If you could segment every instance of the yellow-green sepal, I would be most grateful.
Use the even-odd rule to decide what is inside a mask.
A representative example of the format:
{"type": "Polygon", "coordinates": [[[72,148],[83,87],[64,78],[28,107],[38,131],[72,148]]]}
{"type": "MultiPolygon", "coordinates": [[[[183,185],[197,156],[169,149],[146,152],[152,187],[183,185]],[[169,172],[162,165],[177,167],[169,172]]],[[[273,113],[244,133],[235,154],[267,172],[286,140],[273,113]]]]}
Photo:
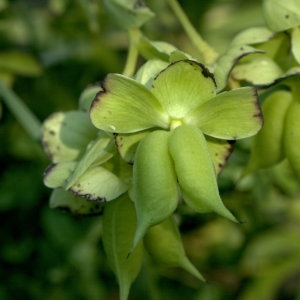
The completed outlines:
{"type": "Polygon", "coordinates": [[[215,212],[233,221],[238,222],[232,214],[224,205],[219,194],[215,169],[208,148],[206,140],[200,129],[192,125],[183,125],[174,129],[169,139],[169,150],[175,166],[176,173],[183,197],[188,206],[189,206],[198,212],[215,212]]]}
{"type": "Polygon", "coordinates": [[[253,136],[249,161],[243,173],[245,175],[258,169],[270,167],[280,162],[284,158],[283,139],[284,124],[287,110],[292,100],[292,94],[288,91],[280,90],[272,93],[262,102],[262,111],[264,118],[264,123],[262,128],[254,138],[253,136]]]}
{"type": "Polygon", "coordinates": [[[55,209],[66,211],[76,216],[84,216],[101,215],[103,211],[104,206],[104,202],[97,202],[89,201],[83,197],[77,196],[71,192],[65,190],[61,188],[57,188],[52,191],[50,198],[49,204],[50,208],[55,209]]]}
{"type": "Polygon", "coordinates": [[[183,246],[178,228],[173,216],[171,216],[162,222],[150,228],[147,232],[144,238],[144,244],[145,248],[152,258],[157,262],[166,266],[173,267],[180,267],[190,273],[201,281],[206,281],[200,273],[187,257],[183,246]]]}
{"type": "Polygon", "coordinates": [[[137,229],[134,240],[134,247],[144,235],[148,228],[161,222],[172,214],[176,208],[178,203],[179,197],[177,182],[173,162],[168,149],[168,140],[171,132],[159,130],[149,133],[139,144],[135,157],[133,168],[133,183],[132,194],[137,213],[137,229]]]}

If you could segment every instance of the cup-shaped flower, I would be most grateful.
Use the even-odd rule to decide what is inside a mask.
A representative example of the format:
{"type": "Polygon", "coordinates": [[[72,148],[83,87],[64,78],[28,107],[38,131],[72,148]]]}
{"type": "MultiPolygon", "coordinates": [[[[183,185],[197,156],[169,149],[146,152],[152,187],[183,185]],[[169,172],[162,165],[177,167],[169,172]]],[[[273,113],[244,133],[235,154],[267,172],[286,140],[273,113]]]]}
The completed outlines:
{"type": "MultiPolygon", "coordinates": [[[[115,151],[112,135],[98,130],[90,123],[87,112],[81,111],[57,112],[46,119],[42,127],[42,140],[45,150],[51,158],[52,163],[45,172],[44,177],[44,182],[46,186],[55,189],[51,197],[50,202],[51,207],[64,208],[75,214],[89,214],[102,211],[99,201],[108,201],[116,198],[127,190],[127,184],[115,174],[113,159],[115,151]],[[92,200],[89,204],[85,203],[88,200],[92,200]],[[86,199],[80,199],[80,197],[88,198],[86,199]],[[73,195],[69,193],[73,191],[73,195]]],[[[118,169],[120,169],[120,165],[117,161],[118,169]]]]}
{"type": "Polygon", "coordinates": [[[275,84],[291,76],[299,75],[300,71],[300,30],[298,26],[296,26],[285,31],[273,32],[267,28],[261,27],[250,28],[243,31],[234,38],[230,47],[245,47],[250,45],[256,49],[261,51],[261,53],[252,54],[240,60],[238,64],[233,69],[230,76],[235,80],[244,81],[258,86],[267,87],[275,84]]]}
{"type": "Polygon", "coordinates": [[[117,74],[109,74],[105,79],[102,86],[103,90],[97,95],[91,106],[90,117],[93,124],[101,130],[120,134],[117,143],[120,153],[125,159],[134,163],[133,174],[133,199],[136,203],[138,227],[135,239],[135,245],[149,227],[161,222],[175,210],[179,197],[176,187],[176,181],[183,197],[188,205],[199,212],[206,212],[213,211],[234,221],[236,220],[223,204],[219,195],[217,186],[216,175],[221,169],[231,151],[231,147],[227,141],[252,136],[260,130],[262,123],[260,108],[257,102],[257,95],[254,88],[249,87],[217,93],[217,87],[213,74],[203,65],[191,60],[182,60],[171,64],[160,72],[153,80],[150,88],[130,78],[117,74]]]}

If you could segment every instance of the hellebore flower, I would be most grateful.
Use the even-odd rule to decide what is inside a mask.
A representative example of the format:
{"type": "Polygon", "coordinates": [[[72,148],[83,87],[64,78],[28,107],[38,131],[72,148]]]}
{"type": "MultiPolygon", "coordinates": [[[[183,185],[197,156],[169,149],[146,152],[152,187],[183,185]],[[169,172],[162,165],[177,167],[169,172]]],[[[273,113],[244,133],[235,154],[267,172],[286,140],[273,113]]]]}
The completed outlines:
{"type": "Polygon", "coordinates": [[[50,198],[50,207],[63,209],[77,215],[92,215],[102,213],[104,201],[108,201],[116,198],[127,190],[127,185],[118,177],[114,173],[114,164],[111,162],[114,155],[114,142],[111,135],[96,129],[89,120],[87,111],[79,111],[58,112],[53,114],[46,119],[42,128],[42,141],[45,151],[51,159],[52,163],[45,172],[44,177],[44,182],[46,186],[54,189],[50,198]]]}
{"type": "Polygon", "coordinates": [[[126,159],[133,162],[133,178],[132,197],[136,205],[138,227],[134,244],[142,237],[149,227],[159,223],[173,213],[176,208],[181,194],[187,204],[198,212],[208,212],[213,211],[236,222],[236,219],[223,204],[218,191],[216,176],[222,168],[231,150],[228,140],[233,140],[248,137],[256,134],[262,126],[262,119],[255,88],[248,87],[217,93],[217,87],[213,74],[203,65],[191,60],[181,60],[171,64],[161,71],[152,81],[152,86],[148,88],[135,80],[119,74],[108,74],[103,83],[103,90],[98,93],[91,106],[90,117],[93,124],[98,128],[107,132],[118,133],[117,144],[121,155],[126,159]]]}

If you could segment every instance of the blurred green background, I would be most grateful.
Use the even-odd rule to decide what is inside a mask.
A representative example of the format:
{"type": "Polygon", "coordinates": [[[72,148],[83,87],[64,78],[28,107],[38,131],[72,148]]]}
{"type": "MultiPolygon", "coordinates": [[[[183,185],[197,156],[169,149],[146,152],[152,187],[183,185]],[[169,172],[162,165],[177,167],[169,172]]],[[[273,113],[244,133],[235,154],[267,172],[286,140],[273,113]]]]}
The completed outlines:
{"type": "MultiPolygon", "coordinates": [[[[143,270],[132,287],[130,299],[159,300],[177,299],[210,300],[238,299],[242,300],[287,299],[300,299],[300,188],[285,162],[272,169],[261,171],[237,183],[235,179],[249,158],[249,141],[236,143],[236,149],[219,180],[222,196],[226,204],[244,223],[238,225],[214,216],[183,214],[181,229],[186,250],[190,258],[208,280],[208,284],[200,283],[182,270],[163,268],[153,265],[151,272],[143,270]]],[[[4,104],[0,103],[0,299],[88,300],[99,299],[118,299],[118,288],[114,277],[106,261],[101,242],[101,217],[76,218],[62,212],[50,210],[48,206],[50,190],[43,186],[42,175],[50,161],[43,152],[40,144],[32,140],[4,104]]],[[[101,81],[107,72],[122,72],[126,58],[127,34],[116,26],[106,13],[101,0],[0,0],[0,80],[12,88],[41,121],[55,111],[76,109],[80,93],[89,84],[101,81]]],[[[206,40],[220,52],[225,51],[232,37],[242,29],[264,24],[259,1],[227,0],[186,0],[180,2],[192,22],[206,40]]],[[[195,53],[193,47],[165,2],[158,0],[148,0],[148,4],[156,14],[155,18],[142,28],[150,39],[169,41],[184,51],[195,53]]]]}

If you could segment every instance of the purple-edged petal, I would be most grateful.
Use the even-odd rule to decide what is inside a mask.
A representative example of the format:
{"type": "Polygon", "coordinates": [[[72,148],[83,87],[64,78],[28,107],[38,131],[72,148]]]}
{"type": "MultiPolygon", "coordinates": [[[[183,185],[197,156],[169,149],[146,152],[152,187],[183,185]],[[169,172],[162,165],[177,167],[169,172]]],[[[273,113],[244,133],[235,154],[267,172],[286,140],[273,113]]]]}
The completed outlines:
{"type": "Polygon", "coordinates": [[[167,115],[164,113],[160,104],[153,94],[143,85],[128,77],[118,74],[109,74],[106,78],[103,84],[103,91],[98,94],[92,104],[90,112],[90,117],[93,124],[98,128],[108,132],[129,133],[135,132],[153,127],[158,127],[167,128],[169,119],[167,115]]]}
{"type": "Polygon", "coordinates": [[[165,69],[154,79],[152,88],[151,90],[171,118],[176,119],[182,119],[189,111],[194,109],[216,95],[216,84],[213,76],[206,67],[192,60],[182,60],[171,64],[165,69]]]}
{"type": "Polygon", "coordinates": [[[221,93],[211,100],[198,108],[186,117],[184,120],[187,124],[193,124],[199,127],[206,135],[221,139],[232,140],[248,137],[257,133],[260,129],[262,125],[262,117],[260,108],[258,104],[257,94],[255,88],[245,87],[221,93]]]}

